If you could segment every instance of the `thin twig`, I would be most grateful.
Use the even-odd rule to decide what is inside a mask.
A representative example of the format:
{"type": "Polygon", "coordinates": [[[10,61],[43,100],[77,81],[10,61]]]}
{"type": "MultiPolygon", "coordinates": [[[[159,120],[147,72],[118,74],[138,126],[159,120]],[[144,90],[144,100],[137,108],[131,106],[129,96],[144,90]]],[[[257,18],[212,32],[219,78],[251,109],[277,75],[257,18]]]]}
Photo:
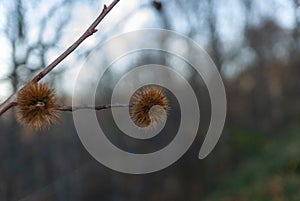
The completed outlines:
{"type": "Polygon", "coordinates": [[[110,105],[112,104],[108,104],[106,105],[95,105],[79,106],[59,106],[57,109],[57,110],[62,111],[67,111],[72,112],[74,111],[87,109],[92,110],[99,110],[108,109],[114,107],[129,107],[129,105],[123,104],[118,104],[110,105]]]}
{"type": "Polygon", "coordinates": [[[13,106],[16,106],[16,94],[30,83],[36,83],[39,81],[51,71],[61,62],[71,53],[87,38],[97,32],[96,28],[98,25],[104,18],[120,0],[115,0],[107,7],[105,4],[101,13],[97,18],[90,26],[80,37],[79,39],[74,42],[71,46],[56,59],[50,64],[45,68],[37,75],[27,84],[13,95],[12,95],[0,105],[0,116],[13,106]]]}

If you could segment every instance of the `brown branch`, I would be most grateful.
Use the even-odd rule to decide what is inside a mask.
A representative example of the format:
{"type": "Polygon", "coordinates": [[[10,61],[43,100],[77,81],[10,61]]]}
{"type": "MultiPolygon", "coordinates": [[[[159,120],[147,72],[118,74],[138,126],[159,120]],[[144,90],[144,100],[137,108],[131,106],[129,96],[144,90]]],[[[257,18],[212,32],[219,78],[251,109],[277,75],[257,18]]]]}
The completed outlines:
{"type": "Polygon", "coordinates": [[[83,34],[80,38],[76,41],[64,52],[56,59],[49,65],[45,68],[37,75],[27,84],[21,89],[11,96],[0,105],[0,116],[4,113],[9,109],[17,104],[16,101],[16,94],[30,83],[36,83],[39,81],[51,71],[61,62],[71,53],[87,38],[97,32],[96,28],[98,25],[104,18],[120,0],[115,0],[107,7],[105,4],[101,13],[97,18],[83,34]]]}
{"type": "Polygon", "coordinates": [[[118,104],[112,105],[108,104],[106,105],[102,105],[88,106],[90,105],[84,106],[59,106],[57,109],[57,110],[62,111],[67,111],[71,112],[79,110],[87,109],[92,110],[99,110],[108,109],[114,107],[129,107],[129,105],[123,104],[118,104]]]}

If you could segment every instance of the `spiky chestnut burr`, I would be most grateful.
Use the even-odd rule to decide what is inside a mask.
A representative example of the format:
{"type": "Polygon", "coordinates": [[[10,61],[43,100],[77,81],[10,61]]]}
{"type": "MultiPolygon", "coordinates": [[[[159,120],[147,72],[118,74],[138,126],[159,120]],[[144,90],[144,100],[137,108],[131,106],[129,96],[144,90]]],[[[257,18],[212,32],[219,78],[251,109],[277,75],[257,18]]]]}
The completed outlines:
{"type": "Polygon", "coordinates": [[[19,122],[27,127],[31,128],[36,129],[48,128],[50,125],[55,123],[59,116],[57,108],[58,106],[56,97],[53,89],[52,89],[46,84],[33,83],[28,85],[18,93],[17,102],[17,117],[19,122]]]}
{"type": "Polygon", "coordinates": [[[167,112],[169,108],[169,104],[167,98],[161,88],[154,86],[149,87],[144,87],[136,91],[132,96],[130,100],[129,106],[129,113],[131,118],[136,125],[142,128],[150,127],[154,127],[161,123],[165,120],[167,116],[167,112]]]}

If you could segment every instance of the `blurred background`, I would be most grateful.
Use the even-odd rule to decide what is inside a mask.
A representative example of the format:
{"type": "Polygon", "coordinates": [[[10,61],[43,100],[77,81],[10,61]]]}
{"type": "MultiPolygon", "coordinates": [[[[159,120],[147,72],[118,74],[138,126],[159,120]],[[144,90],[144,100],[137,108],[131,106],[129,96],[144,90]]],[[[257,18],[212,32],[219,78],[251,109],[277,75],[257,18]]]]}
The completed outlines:
{"type": "MultiPolygon", "coordinates": [[[[141,0],[121,1],[98,27],[99,31],[87,40],[52,72],[42,79],[55,89],[61,103],[71,105],[75,77],[91,51],[110,37],[133,30],[145,28],[161,28],[175,31],[191,38],[207,51],[217,66],[223,79],[226,90],[228,105],[227,117],[222,137],[213,152],[206,159],[198,160],[197,156],[209,123],[210,111],[208,94],[201,78],[192,70],[184,64],[176,69],[184,74],[197,93],[201,110],[201,121],[198,135],[192,146],[183,157],[171,166],[161,171],[145,175],[131,175],[115,172],[100,164],[90,156],[81,143],[75,129],[71,113],[63,113],[59,123],[48,130],[37,132],[20,126],[16,120],[14,109],[10,110],[0,117],[0,201],[25,200],[55,200],[59,201],[102,200],[118,201],[123,200],[137,201],[178,200],[234,201],[263,200],[300,200],[300,92],[300,0],[163,0],[159,1],[141,0]]],[[[90,0],[56,0],[52,1],[16,0],[6,1],[0,0],[0,103],[16,91],[76,40],[99,14],[104,3],[108,4],[112,1],[90,0]]],[[[127,58],[128,61],[116,63],[106,75],[99,88],[97,103],[109,103],[112,88],[117,80],[132,67],[149,63],[156,63],[172,66],[177,60],[161,53],[149,52],[142,52],[127,58]]],[[[151,148],[131,141],[118,133],[112,121],[110,110],[96,112],[100,123],[105,125],[112,135],[110,139],[119,146],[135,152],[151,151],[151,148]]],[[[159,148],[169,142],[172,136],[154,140],[150,144],[159,148]]],[[[106,50],[99,57],[99,66],[108,65],[107,60],[112,50],[106,50]]],[[[168,119],[175,126],[179,113],[175,106],[168,119]]],[[[168,131],[166,135],[173,133],[178,127],[168,131]]],[[[173,96],[169,94],[171,101],[173,96]]]]}

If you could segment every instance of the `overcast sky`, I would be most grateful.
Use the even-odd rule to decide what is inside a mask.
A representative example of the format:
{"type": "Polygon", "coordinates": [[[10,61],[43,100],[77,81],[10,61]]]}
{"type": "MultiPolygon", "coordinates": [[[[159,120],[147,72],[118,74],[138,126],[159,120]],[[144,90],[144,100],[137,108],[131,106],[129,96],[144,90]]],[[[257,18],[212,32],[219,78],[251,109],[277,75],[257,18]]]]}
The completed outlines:
{"type": "MultiPolygon", "coordinates": [[[[141,7],[141,5],[146,5],[150,0],[121,0],[119,4],[112,11],[99,26],[100,31],[96,34],[85,41],[79,49],[85,49],[92,48],[101,41],[102,33],[107,33],[122,19],[126,16],[131,13],[130,17],[126,21],[122,23],[120,28],[114,34],[130,31],[147,27],[159,27],[159,24],[153,11],[146,7],[141,7]]],[[[101,1],[94,4],[88,4],[81,2],[74,7],[71,23],[65,28],[63,40],[57,44],[57,48],[53,51],[49,53],[48,58],[49,63],[78,38],[78,37],[97,16],[101,7],[101,1]]],[[[243,24],[243,9],[240,5],[238,0],[218,0],[217,14],[219,18],[218,26],[223,39],[229,43],[233,42],[238,40],[240,35],[238,27],[243,24]]],[[[254,4],[257,9],[253,15],[252,23],[259,23],[260,16],[274,16],[282,27],[289,29],[293,28],[295,24],[292,4],[290,0],[271,0],[267,1],[257,0],[253,0],[254,4]]],[[[3,32],[6,28],[6,21],[7,13],[10,8],[11,1],[6,1],[0,4],[0,42],[1,46],[0,63],[0,78],[5,77],[9,74],[10,68],[10,50],[7,41],[3,32]]],[[[39,17],[60,0],[50,1],[43,0],[38,7],[34,7],[26,5],[29,9],[28,17],[30,38],[33,42],[37,37],[38,30],[36,24],[39,20],[39,17]]],[[[12,93],[9,82],[0,82],[0,102],[12,93]]],[[[74,78],[83,61],[76,63],[76,66],[72,66],[72,70],[65,75],[65,79],[74,78]]],[[[173,12],[167,9],[172,9],[172,0],[164,0],[166,11],[173,12]]],[[[69,81],[63,84],[66,91],[71,91],[74,83],[69,81]]],[[[53,35],[53,30],[50,23],[46,33],[46,37],[53,35]]],[[[65,64],[69,62],[74,64],[75,60],[75,55],[71,55],[64,63],[65,64]]],[[[194,39],[202,45],[205,45],[205,38],[201,37],[194,39]]],[[[174,25],[175,30],[180,32],[182,27],[180,20],[178,20],[179,26],[174,25]]],[[[104,0],[107,5],[112,0],[104,0]]],[[[176,19],[176,13],[172,13],[176,19]]]]}

